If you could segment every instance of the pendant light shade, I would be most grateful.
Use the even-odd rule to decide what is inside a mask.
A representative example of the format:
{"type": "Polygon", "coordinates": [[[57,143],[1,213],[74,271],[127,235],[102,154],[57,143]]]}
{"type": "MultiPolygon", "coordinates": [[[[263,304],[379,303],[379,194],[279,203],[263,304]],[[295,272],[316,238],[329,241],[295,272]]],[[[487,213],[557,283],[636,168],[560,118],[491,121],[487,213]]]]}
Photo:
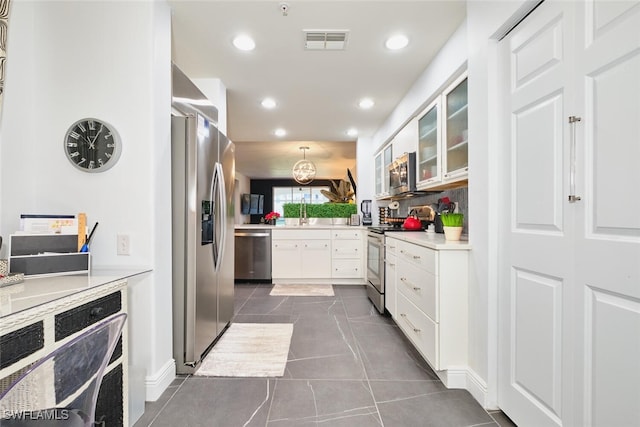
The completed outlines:
{"type": "Polygon", "coordinates": [[[294,166],[292,171],[293,177],[296,182],[300,184],[307,184],[313,181],[316,175],[316,168],[313,162],[306,160],[306,151],[310,147],[299,147],[303,152],[303,159],[296,162],[294,166]]]}

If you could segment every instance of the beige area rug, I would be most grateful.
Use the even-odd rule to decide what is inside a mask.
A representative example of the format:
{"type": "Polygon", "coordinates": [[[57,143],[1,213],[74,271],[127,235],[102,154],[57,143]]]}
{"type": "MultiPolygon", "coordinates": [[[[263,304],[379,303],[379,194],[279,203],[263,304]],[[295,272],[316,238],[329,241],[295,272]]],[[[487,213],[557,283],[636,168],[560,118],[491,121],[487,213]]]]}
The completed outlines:
{"type": "Polygon", "coordinates": [[[297,284],[275,284],[270,293],[271,296],[334,296],[333,285],[297,284]]]}
{"type": "Polygon", "coordinates": [[[270,324],[232,323],[228,329],[207,355],[199,368],[194,375],[199,376],[234,377],[280,377],[284,375],[293,329],[293,324],[270,324]]]}

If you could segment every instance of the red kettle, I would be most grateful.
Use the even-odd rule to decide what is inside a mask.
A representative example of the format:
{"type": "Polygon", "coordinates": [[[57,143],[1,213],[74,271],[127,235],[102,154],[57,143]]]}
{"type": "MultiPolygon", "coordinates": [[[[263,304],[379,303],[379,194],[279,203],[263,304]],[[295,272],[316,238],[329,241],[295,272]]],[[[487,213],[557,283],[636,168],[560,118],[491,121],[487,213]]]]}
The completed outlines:
{"type": "Polygon", "coordinates": [[[419,218],[413,213],[413,209],[410,214],[405,220],[403,224],[403,228],[407,230],[421,230],[422,228],[422,224],[419,218]]]}

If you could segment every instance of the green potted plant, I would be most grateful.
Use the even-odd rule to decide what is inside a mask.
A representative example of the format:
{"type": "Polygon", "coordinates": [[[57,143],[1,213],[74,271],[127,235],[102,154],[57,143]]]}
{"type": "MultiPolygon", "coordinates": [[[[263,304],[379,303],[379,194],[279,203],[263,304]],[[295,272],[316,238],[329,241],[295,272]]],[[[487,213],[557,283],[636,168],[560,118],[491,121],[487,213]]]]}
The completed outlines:
{"type": "Polygon", "coordinates": [[[443,226],[446,241],[447,240],[456,241],[460,240],[460,237],[462,232],[464,220],[464,215],[460,213],[441,213],[441,219],[443,226]]]}

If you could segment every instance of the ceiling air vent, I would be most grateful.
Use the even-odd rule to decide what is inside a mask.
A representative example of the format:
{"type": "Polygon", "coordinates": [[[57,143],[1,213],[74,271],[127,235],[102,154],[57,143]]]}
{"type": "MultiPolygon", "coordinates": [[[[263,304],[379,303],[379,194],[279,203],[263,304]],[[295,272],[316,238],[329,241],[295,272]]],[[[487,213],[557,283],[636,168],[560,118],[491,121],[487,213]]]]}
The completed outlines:
{"type": "Polygon", "coordinates": [[[345,50],[348,37],[348,30],[304,30],[305,38],[305,50],[345,50]]]}

